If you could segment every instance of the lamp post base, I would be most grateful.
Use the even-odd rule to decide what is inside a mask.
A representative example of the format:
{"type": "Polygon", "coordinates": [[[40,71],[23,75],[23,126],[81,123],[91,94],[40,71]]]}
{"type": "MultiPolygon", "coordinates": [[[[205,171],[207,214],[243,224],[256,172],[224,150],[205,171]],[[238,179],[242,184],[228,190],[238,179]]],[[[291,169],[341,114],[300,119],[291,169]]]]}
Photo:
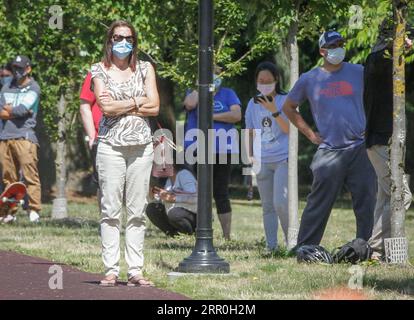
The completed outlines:
{"type": "Polygon", "coordinates": [[[197,250],[197,245],[196,247],[190,256],[186,258],[179,264],[178,268],[178,272],[189,273],[230,273],[230,268],[229,264],[224,259],[220,258],[214,250],[214,248],[211,250],[197,250]]]}

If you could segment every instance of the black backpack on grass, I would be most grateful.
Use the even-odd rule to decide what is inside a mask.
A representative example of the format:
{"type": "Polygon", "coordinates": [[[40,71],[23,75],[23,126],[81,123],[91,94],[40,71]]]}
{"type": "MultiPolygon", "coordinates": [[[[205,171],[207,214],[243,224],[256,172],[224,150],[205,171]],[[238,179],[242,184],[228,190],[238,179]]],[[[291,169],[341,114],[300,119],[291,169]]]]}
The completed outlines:
{"type": "Polygon", "coordinates": [[[356,264],[360,262],[365,261],[370,259],[373,251],[369,244],[363,239],[357,238],[338,248],[336,252],[333,255],[333,259],[335,263],[342,263],[340,262],[356,264]]]}

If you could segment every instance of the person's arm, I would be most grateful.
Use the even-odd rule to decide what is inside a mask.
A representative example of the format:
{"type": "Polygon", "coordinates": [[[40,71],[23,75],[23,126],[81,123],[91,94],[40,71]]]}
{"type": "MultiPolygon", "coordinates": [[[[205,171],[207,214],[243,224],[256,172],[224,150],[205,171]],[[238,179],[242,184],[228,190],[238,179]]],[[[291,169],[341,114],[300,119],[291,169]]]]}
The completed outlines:
{"type": "Polygon", "coordinates": [[[5,105],[0,111],[0,119],[4,120],[8,120],[13,118],[12,117],[9,111],[7,111],[7,107],[5,107],[9,105],[5,105]]]}
{"type": "MultiPolygon", "coordinates": [[[[277,112],[277,107],[274,102],[270,102],[264,95],[263,99],[259,99],[259,103],[273,114],[277,112]]],[[[289,124],[286,120],[282,118],[280,113],[277,117],[274,117],[275,120],[278,125],[283,133],[288,134],[289,132],[289,124]]]]}
{"type": "Polygon", "coordinates": [[[96,138],[96,132],[93,119],[92,106],[95,104],[96,100],[94,92],[91,89],[91,74],[89,71],[85,78],[81,88],[80,95],[80,112],[84,129],[89,139],[88,144],[90,149],[91,149],[96,138]]]}
{"type": "Polygon", "coordinates": [[[254,156],[253,151],[253,144],[255,136],[255,132],[253,123],[251,111],[253,106],[252,101],[253,100],[250,100],[247,107],[245,114],[245,127],[248,131],[248,133],[245,137],[244,141],[245,145],[245,149],[247,153],[248,161],[249,159],[249,164],[253,163],[254,156]]]}
{"type": "MultiPolygon", "coordinates": [[[[364,79],[363,98],[363,102],[366,119],[367,127],[368,125],[371,114],[372,108],[372,96],[373,92],[372,88],[375,88],[375,80],[380,78],[375,73],[375,65],[378,64],[376,57],[377,54],[373,53],[368,56],[364,68],[364,79]]],[[[386,70],[388,65],[384,65],[383,68],[381,65],[381,70],[386,70]]],[[[392,73],[392,71],[389,72],[392,73]]]]}
{"type": "Polygon", "coordinates": [[[192,92],[185,97],[183,104],[184,104],[184,108],[188,111],[190,111],[196,108],[198,104],[199,96],[198,92],[197,90],[193,90],[192,92]]]}
{"type": "Polygon", "coordinates": [[[240,121],[242,117],[241,109],[240,105],[236,104],[230,106],[230,111],[226,112],[218,113],[213,114],[213,120],[216,121],[230,123],[236,123],[240,121]]]}
{"type": "Polygon", "coordinates": [[[313,131],[309,125],[306,122],[301,115],[297,110],[298,104],[293,101],[288,97],[285,102],[283,106],[283,111],[288,118],[298,129],[303,134],[313,143],[317,145],[321,144],[322,140],[318,133],[313,131]]]}
{"type": "Polygon", "coordinates": [[[84,129],[89,139],[88,145],[91,148],[96,137],[95,136],[96,133],[95,130],[92,113],[91,109],[91,105],[88,101],[81,99],[80,112],[84,129]]]}
{"type": "Polygon", "coordinates": [[[176,202],[176,195],[172,192],[163,189],[159,189],[157,192],[157,193],[162,201],[173,203],[176,202]]]}
{"type": "Polygon", "coordinates": [[[20,104],[13,108],[11,104],[5,104],[2,109],[0,113],[0,118],[4,120],[8,120],[14,118],[23,118],[28,116],[33,113],[32,108],[38,103],[39,97],[39,93],[34,90],[30,90],[26,92],[23,98],[20,102],[20,104]]]}
{"type": "Polygon", "coordinates": [[[152,116],[153,117],[158,116],[160,107],[160,102],[159,95],[157,87],[155,70],[152,65],[148,62],[148,69],[146,78],[145,83],[146,93],[146,97],[135,97],[135,101],[136,100],[139,107],[136,114],[139,116],[148,117],[152,116]]]}
{"type": "Polygon", "coordinates": [[[246,128],[248,130],[248,134],[246,135],[245,136],[244,142],[245,144],[245,150],[246,150],[249,162],[249,164],[252,164],[254,159],[253,148],[253,144],[255,136],[255,131],[254,129],[246,128]]]}
{"type": "Polygon", "coordinates": [[[131,98],[124,100],[113,100],[108,91],[106,91],[104,82],[102,79],[95,77],[97,78],[93,78],[94,90],[95,95],[97,100],[97,102],[102,111],[105,116],[112,117],[119,116],[123,114],[127,113],[135,109],[136,109],[136,104],[135,99],[131,98]]]}
{"type": "Polygon", "coordinates": [[[8,120],[12,118],[11,115],[11,109],[12,109],[10,104],[6,104],[6,102],[3,94],[1,92],[0,95],[0,119],[4,120],[8,120]]]}

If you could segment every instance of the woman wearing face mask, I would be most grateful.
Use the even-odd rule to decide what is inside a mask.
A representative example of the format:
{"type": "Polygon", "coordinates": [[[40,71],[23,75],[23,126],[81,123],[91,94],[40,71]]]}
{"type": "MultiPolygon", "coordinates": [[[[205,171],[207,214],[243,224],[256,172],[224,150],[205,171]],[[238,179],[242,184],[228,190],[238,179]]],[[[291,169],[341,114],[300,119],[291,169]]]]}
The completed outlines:
{"type": "MultiPolygon", "coordinates": [[[[214,82],[215,90],[214,94],[213,125],[215,132],[215,137],[216,147],[214,151],[216,158],[213,167],[213,195],[216,205],[218,217],[222,228],[223,236],[226,240],[230,240],[232,214],[232,210],[229,195],[229,185],[230,179],[232,158],[235,159],[232,163],[238,163],[239,152],[238,137],[238,133],[235,124],[241,120],[241,103],[235,92],[231,89],[221,85],[222,80],[219,75],[221,70],[217,65],[215,69],[214,82]]],[[[195,148],[196,144],[195,136],[197,127],[198,97],[198,92],[194,90],[186,96],[183,104],[187,114],[187,118],[185,126],[185,131],[184,148],[198,152],[195,148]]]]}
{"type": "Polygon", "coordinates": [[[286,243],[288,230],[288,199],[287,195],[288,177],[288,138],[289,124],[287,119],[281,110],[287,95],[280,88],[280,75],[275,64],[268,62],[262,62],[256,67],[255,78],[256,88],[260,93],[257,97],[250,99],[245,113],[246,129],[249,129],[249,141],[246,148],[253,163],[253,169],[256,174],[258,187],[262,203],[263,213],[263,220],[266,242],[266,249],[270,254],[278,249],[278,220],[280,220],[286,243]]]}
{"type": "Polygon", "coordinates": [[[152,286],[151,282],[144,278],[142,272],[144,259],[143,250],[145,223],[144,211],[147,203],[146,199],[149,189],[149,181],[153,158],[153,149],[151,132],[147,117],[159,115],[159,97],[156,84],[155,71],[150,63],[137,60],[137,38],[135,30],[128,22],[119,20],[112,23],[107,33],[104,50],[104,56],[102,61],[93,65],[91,71],[95,95],[98,103],[103,113],[98,135],[98,146],[96,163],[101,193],[101,224],[102,256],[106,271],[106,275],[100,284],[104,286],[115,286],[119,275],[121,211],[123,202],[126,206],[127,218],[125,236],[126,240],[125,253],[125,258],[128,265],[128,286],[152,286]]]}

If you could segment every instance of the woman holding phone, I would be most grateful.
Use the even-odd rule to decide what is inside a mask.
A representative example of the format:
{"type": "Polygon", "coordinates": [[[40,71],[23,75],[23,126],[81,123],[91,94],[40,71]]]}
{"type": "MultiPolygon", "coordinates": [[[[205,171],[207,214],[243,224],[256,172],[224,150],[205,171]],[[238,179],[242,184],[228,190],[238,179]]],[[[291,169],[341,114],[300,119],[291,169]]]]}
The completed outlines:
{"type": "Polygon", "coordinates": [[[280,220],[285,237],[285,243],[287,243],[288,225],[288,196],[287,192],[288,184],[288,139],[289,123],[286,117],[281,111],[287,95],[280,88],[280,75],[275,64],[268,62],[262,62],[257,66],[255,74],[255,85],[260,94],[249,101],[245,115],[246,127],[249,131],[249,141],[247,149],[253,164],[253,169],[256,174],[259,193],[261,198],[263,211],[263,219],[266,241],[266,250],[271,253],[278,249],[278,220],[280,220]],[[249,143],[254,140],[253,144],[249,143]]]}

